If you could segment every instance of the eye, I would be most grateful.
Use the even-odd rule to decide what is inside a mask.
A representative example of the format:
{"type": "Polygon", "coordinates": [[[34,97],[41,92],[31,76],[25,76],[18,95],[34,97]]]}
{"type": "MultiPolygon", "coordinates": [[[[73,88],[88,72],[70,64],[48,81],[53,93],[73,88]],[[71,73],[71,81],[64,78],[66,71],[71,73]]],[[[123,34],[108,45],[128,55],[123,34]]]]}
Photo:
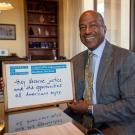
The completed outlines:
{"type": "Polygon", "coordinates": [[[80,28],[80,30],[82,30],[86,29],[86,26],[85,25],[81,25],[80,28]]]}
{"type": "Polygon", "coordinates": [[[91,23],[90,28],[95,29],[99,26],[96,24],[92,24],[91,23]]]}

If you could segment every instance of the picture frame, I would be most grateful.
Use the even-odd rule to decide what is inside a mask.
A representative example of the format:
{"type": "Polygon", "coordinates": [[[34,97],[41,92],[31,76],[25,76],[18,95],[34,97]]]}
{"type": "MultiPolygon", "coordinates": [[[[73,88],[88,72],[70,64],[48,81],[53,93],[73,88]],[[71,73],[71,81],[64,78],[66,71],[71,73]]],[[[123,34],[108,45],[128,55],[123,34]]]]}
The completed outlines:
{"type": "Polygon", "coordinates": [[[12,24],[0,24],[0,40],[16,40],[16,25],[12,24]]]}

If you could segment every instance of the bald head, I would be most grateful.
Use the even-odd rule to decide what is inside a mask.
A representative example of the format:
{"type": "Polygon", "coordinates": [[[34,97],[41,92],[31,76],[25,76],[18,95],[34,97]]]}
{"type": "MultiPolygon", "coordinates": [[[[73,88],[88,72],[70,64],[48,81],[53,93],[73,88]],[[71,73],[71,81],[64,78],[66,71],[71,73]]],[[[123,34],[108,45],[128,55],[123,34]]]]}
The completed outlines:
{"type": "Polygon", "coordinates": [[[99,12],[92,10],[88,10],[84,12],[83,12],[80,17],[79,22],[80,24],[80,21],[83,17],[91,15],[92,16],[95,18],[98,18],[103,26],[104,24],[105,26],[104,20],[102,16],[99,12]]]}

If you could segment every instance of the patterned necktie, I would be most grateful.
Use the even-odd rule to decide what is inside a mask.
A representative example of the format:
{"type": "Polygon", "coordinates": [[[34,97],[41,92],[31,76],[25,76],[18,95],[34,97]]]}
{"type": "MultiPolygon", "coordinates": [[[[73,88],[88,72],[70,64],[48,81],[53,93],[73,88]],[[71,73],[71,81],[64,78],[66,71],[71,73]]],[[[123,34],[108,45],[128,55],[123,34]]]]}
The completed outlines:
{"type": "Polygon", "coordinates": [[[91,62],[92,64],[92,54],[90,54],[90,56],[87,61],[85,68],[85,77],[88,85],[87,86],[86,93],[84,98],[87,102],[89,104],[93,103],[92,102],[92,92],[93,78],[92,67],[91,62]]]}
{"type": "MultiPolygon", "coordinates": [[[[87,102],[88,104],[92,104],[92,90],[93,80],[92,65],[91,67],[92,59],[92,54],[90,54],[90,58],[89,56],[85,67],[85,81],[86,79],[88,86],[87,84],[87,88],[85,92],[86,92],[84,98],[87,102]]],[[[83,125],[84,127],[89,129],[93,127],[93,119],[88,115],[90,114],[84,114],[83,117],[83,125]]]]}

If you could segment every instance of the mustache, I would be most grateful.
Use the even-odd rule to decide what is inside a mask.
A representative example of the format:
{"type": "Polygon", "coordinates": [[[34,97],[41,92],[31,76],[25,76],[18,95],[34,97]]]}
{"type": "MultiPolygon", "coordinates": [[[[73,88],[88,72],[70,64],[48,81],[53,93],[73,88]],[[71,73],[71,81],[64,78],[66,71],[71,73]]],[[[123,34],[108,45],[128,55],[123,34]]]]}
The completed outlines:
{"type": "Polygon", "coordinates": [[[81,37],[86,38],[91,38],[89,37],[94,38],[98,35],[96,34],[92,34],[94,33],[90,34],[85,34],[81,37]]]}
{"type": "Polygon", "coordinates": [[[85,33],[84,36],[96,36],[96,33],[85,33]]]}

